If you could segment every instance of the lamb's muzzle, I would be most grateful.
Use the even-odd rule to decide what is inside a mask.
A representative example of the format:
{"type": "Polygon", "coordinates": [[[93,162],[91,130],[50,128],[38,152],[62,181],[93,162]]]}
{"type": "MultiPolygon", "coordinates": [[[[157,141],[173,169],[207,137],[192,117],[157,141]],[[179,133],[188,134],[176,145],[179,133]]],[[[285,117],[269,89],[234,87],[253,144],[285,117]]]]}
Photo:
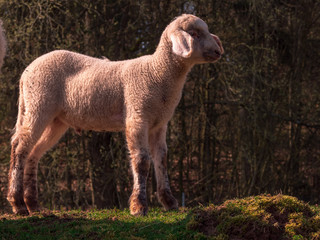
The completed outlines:
{"type": "Polygon", "coordinates": [[[130,198],[130,209],[132,215],[146,215],[148,209],[146,191],[147,178],[150,164],[153,160],[157,182],[157,192],[158,198],[166,210],[178,209],[178,203],[171,193],[166,167],[166,158],[167,154],[166,135],[167,126],[181,97],[183,87],[187,74],[195,64],[217,61],[223,53],[223,47],[218,37],[209,33],[207,25],[198,17],[191,15],[182,15],[169,24],[162,34],[159,44],[154,54],[126,61],[112,61],[90,57],[76,53],[62,50],[49,53],[42,56],[33,61],[22,74],[20,81],[19,112],[12,141],[12,151],[10,163],[8,200],[11,204],[14,212],[20,214],[31,214],[39,210],[37,186],[37,165],[42,155],[56,143],[68,128],[101,131],[124,131],[131,160],[131,164],[134,180],[133,192],[130,198]]]}

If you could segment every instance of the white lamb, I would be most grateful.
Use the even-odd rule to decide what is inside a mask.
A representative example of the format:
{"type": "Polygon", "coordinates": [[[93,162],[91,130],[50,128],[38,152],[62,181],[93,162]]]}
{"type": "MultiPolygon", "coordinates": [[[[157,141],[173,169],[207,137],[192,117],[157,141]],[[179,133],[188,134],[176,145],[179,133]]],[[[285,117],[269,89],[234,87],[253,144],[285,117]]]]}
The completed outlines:
{"type": "Polygon", "coordinates": [[[166,136],[167,125],[173,114],[175,109],[179,102],[187,74],[195,64],[218,61],[223,53],[223,48],[218,37],[209,33],[207,25],[198,17],[191,15],[182,15],[169,24],[162,34],[159,44],[154,54],[123,61],[111,61],[91,57],[67,51],[54,51],[38,58],[27,67],[21,76],[20,83],[19,111],[14,134],[12,138],[12,149],[9,176],[9,189],[7,197],[12,206],[13,212],[19,214],[27,214],[39,211],[37,187],[37,170],[38,162],[42,155],[56,143],[68,128],[101,131],[125,131],[127,144],[131,159],[131,165],[134,178],[134,185],[132,194],[130,198],[130,210],[132,215],[146,215],[148,209],[146,191],[146,182],[151,159],[153,161],[157,180],[157,192],[158,198],[166,210],[178,209],[178,203],[171,193],[166,168],[166,157],[167,153],[166,136]]]}

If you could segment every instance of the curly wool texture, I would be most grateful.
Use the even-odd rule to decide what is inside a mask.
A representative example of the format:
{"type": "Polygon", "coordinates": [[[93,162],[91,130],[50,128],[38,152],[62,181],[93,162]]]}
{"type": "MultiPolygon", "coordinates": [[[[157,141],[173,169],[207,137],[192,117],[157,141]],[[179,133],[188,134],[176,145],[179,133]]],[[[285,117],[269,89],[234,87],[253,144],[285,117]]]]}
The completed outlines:
{"type": "MultiPolygon", "coordinates": [[[[125,127],[125,118],[129,118],[136,114],[147,121],[150,128],[166,123],[171,119],[174,110],[180,99],[182,90],[187,74],[198,59],[187,59],[172,53],[172,42],[170,37],[176,33],[178,27],[171,23],[163,33],[159,44],[154,54],[141,57],[136,59],[121,61],[111,61],[95,58],[64,50],[54,51],[38,58],[26,69],[21,78],[22,89],[20,93],[21,101],[26,107],[26,115],[33,117],[29,120],[50,116],[50,120],[43,121],[49,121],[56,117],[68,125],[76,129],[103,131],[122,131],[125,127]],[[39,116],[43,111],[51,113],[44,116],[39,116]]],[[[195,24],[203,25],[202,20],[198,19],[195,24]]],[[[188,17],[181,25],[188,23],[188,17]]],[[[31,123],[24,126],[34,125],[31,123]]]]}
{"type": "Polygon", "coordinates": [[[164,54],[170,46],[158,48],[154,56],[144,56],[137,59],[115,62],[90,57],[76,53],[62,50],[52,52],[37,59],[26,69],[21,78],[22,87],[21,100],[25,102],[26,110],[26,115],[32,115],[33,120],[37,114],[41,113],[40,108],[50,111],[51,118],[57,117],[67,124],[74,128],[79,128],[87,130],[106,131],[122,131],[125,127],[125,118],[131,117],[132,112],[147,120],[150,127],[156,125],[154,121],[166,122],[171,118],[173,111],[180,99],[182,89],[187,73],[190,69],[190,66],[179,65],[178,58],[174,61],[168,59],[168,53],[164,54]]]}

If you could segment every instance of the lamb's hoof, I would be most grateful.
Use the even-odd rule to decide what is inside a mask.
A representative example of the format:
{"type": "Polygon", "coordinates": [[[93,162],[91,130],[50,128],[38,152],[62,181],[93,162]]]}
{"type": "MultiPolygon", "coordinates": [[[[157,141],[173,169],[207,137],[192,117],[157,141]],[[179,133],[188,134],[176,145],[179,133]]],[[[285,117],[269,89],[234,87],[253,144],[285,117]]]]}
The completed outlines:
{"type": "Polygon", "coordinates": [[[158,190],[158,198],[160,202],[161,202],[166,211],[177,210],[178,210],[178,203],[176,199],[175,199],[171,193],[171,191],[167,189],[163,190],[158,190]]]}
{"type": "Polygon", "coordinates": [[[133,206],[135,207],[130,207],[130,211],[131,215],[136,216],[146,216],[148,212],[148,211],[147,207],[139,206],[133,206]]]}
{"type": "Polygon", "coordinates": [[[40,213],[40,208],[39,207],[33,208],[28,207],[28,211],[30,215],[36,215],[40,213]]]}
{"type": "Polygon", "coordinates": [[[11,204],[13,213],[17,215],[21,215],[25,216],[30,214],[29,213],[25,204],[23,200],[17,197],[13,197],[12,195],[9,195],[8,194],[7,199],[9,202],[11,204]]]}
{"type": "Polygon", "coordinates": [[[170,201],[172,201],[171,205],[168,205],[164,206],[165,210],[168,211],[175,211],[179,210],[178,203],[176,199],[174,198],[170,201]]]}
{"type": "Polygon", "coordinates": [[[22,208],[24,207],[18,208],[13,207],[13,212],[15,215],[28,216],[29,214],[28,210],[26,209],[28,208],[22,208]]]}
{"type": "Polygon", "coordinates": [[[28,210],[31,216],[32,215],[40,213],[40,208],[37,200],[25,198],[24,200],[26,204],[28,210]]]}
{"type": "Polygon", "coordinates": [[[136,216],[146,216],[148,212],[148,208],[147,203],[145,198],[141,198],[141,195],[140,197],[133,194],[130,198],[130,211],[131,215],[136,216]]]}

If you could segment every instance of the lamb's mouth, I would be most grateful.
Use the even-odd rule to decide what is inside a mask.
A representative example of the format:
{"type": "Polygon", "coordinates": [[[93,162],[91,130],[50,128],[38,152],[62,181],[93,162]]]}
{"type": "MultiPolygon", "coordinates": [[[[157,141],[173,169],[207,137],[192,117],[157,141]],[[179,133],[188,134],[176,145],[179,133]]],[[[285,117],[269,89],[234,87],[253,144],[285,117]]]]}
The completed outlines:
{"type": "Polygon", "coordinates": [[[205,61],[210,62],[214,62],[220,59],[221,57],[221,53],[219,51],[215,50],[215,51],[204,52],[203,55],[203,56],[205,60],[205,61]]]}

